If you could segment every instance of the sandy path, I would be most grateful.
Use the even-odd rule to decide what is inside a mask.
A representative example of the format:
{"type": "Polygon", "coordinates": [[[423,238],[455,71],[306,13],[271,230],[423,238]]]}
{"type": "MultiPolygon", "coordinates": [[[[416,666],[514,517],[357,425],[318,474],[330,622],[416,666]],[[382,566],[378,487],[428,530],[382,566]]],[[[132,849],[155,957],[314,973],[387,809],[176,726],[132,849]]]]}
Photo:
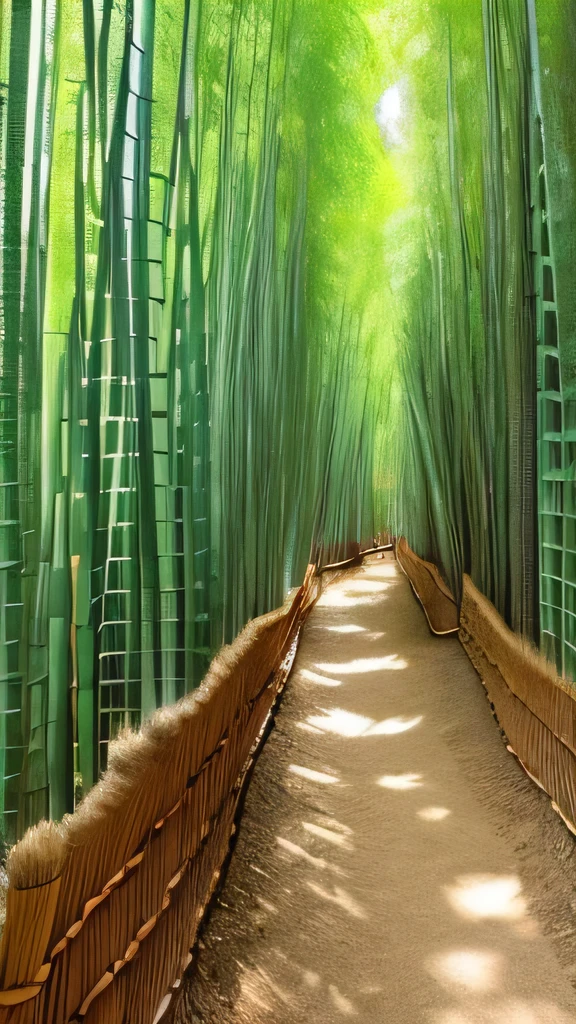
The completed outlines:
{"type": "Polygon", "coordinates": [[[330,1024],[354,1017],[363,1024],[559,1024],[576,1021],[574,911],[576,872],[575,843],[540,791],[527,778],[504,747],[480,683],[457,640],[432,638],[406,581],[392,561],[374,561],[329,588],[309,620],[276,726],[256,768],[236,849],[223,892],[204,936],[195,974],[186,984],[179,1022],[330,1024]]]}

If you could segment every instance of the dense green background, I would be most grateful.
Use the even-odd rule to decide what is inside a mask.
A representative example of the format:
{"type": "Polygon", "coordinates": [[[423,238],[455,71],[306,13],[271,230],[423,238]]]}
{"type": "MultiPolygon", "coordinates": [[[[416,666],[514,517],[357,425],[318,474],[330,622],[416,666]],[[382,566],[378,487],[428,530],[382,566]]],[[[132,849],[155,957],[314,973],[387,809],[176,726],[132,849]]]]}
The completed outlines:
{"type": "Polygon", "coordinates": [[[62,816],[97,779],[113,735],[199,684],[211,654],[250,618],[280,604],[288,589],[301,581],[308,561],[340,557],[381,529],[405,533],[418,552],[437,561],[457,596],[467,571],[515,629],[538,640],[568,679],[576,676],[576,513],[573,468],[576,456],[575,239],[576,145],[571,127],[575,93],[576,14],[567,0],[349,0],[4,0],[0,15],[0,735],[4,832],[9,841],[40,816],[62,816]]]}
{"type": "Polygon", "coordinates": [[[199,684],[212,652],[235,636],[246,620],[282,603],[288,588],[301,582],[309,558],[340,557],[352,542],[372,541],[374,424],[382,391],[369,366],[385,304],[380,247],[386,161],[372,113],[379,89],[380,59],[361,4],[316,2],[191,0],[7,0],[0,16],[1,243],[0,653],[1,800],[8,839],[42,816],[60,817],[91,786],[106,763],[107,743],[116,733],[199,684]]]}

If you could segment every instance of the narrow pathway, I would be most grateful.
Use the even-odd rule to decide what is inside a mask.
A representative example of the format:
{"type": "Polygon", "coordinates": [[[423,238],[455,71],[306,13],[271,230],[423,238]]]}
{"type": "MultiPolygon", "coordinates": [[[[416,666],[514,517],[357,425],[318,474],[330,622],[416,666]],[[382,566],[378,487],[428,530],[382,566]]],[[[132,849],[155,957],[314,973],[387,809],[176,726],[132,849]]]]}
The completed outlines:
{"type": "Polygon", "coordinates": [[[203,938],[195,975],[186,984],[179,1023],[246,1024],[330,1024],[355,1017],[362,1024],[566,1024],[576,1022],[575,843],[542,794],[505,749],[481,685],[457,639],[432,638],[408,584],[392,560],[374,560],[329,588],[309,619],[276,726],[256,768],[235,853],[224,890],[203,938]]]}

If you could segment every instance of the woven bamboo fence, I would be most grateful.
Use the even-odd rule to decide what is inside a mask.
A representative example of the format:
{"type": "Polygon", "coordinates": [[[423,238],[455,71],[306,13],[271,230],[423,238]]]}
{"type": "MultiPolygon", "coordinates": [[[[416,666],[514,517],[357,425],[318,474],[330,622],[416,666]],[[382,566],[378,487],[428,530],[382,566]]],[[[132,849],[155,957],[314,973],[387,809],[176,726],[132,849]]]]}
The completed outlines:
{"type": "Polygon", "coordinates": [[[435,565],[418,557],[410,548],[404,538],[399,538],[396,545],[396,555],[398,563],[410,582],[414,593],[421,605],[431,630],[435,635],[444,636],[456,634],[459,628],[459,610],[452,594],[435,565]]]}
{"type": "Polygon", "coordinates": [[[515,755],[531,778],[549,795],[555,808],[572,832],[576,833],[576,689],[557,675],[555,667],[528,641],[509,628],[494,606],[477,588],[469,576],[464,574],[460,609],[435,566],[419,558],[402,538],[396,548],[398,558],[426,615],[431,630],[438,635],[454,635],[454,628],[446,628],[455,623],[463,646],[483,683],[494,714],[503,733],[509,751],[515,755]]]}
{"type": "Polygon", "coordinates": [[[251,622],[234,643],[217,654],[201,687],[173,706],[161,708],[139,733],[127,733],[111,745],[109,769],[75,813],[58,824],[44,822],[29,832],[10,854],[6,925],[0,950],[0,1022],[8,1024],[60,1024],[81,1021],[91,1024],[152,1024],[161,1017],[170,1000],[170,990],[185,969],[202,915],[215,885],[228,848],[238,800],[255,745],[291,667],[302,622],[317,596],[319,584],[311,565],[302,586],[283,607],[251,622]]]}

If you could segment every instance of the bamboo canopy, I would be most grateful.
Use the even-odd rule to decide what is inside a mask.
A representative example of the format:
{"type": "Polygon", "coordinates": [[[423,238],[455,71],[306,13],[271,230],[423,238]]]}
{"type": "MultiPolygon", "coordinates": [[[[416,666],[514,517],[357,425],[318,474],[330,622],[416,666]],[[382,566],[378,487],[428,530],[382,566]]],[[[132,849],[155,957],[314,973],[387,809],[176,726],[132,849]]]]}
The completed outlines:
{"type": "Polygon", "coordinates": [[[571,127],[575,85],[576,16],[570,0],[404,0],[349,0],[5,0],[0,12],[0,792],[4,839],[9,843],[42,818],[59,819],[87,794],[107,765],[108,742],[199,685],[214,653],[251,619],[281,606],[289,589],[301,583],[308,563],[336,562],[371,544],[379,531],[405,535],[416,554],[437,564],[459,607],[466,573],[515,631],[535,640],[567,681],[576,678],[576,557],[573,246],[576,145],[571,127]]]}

